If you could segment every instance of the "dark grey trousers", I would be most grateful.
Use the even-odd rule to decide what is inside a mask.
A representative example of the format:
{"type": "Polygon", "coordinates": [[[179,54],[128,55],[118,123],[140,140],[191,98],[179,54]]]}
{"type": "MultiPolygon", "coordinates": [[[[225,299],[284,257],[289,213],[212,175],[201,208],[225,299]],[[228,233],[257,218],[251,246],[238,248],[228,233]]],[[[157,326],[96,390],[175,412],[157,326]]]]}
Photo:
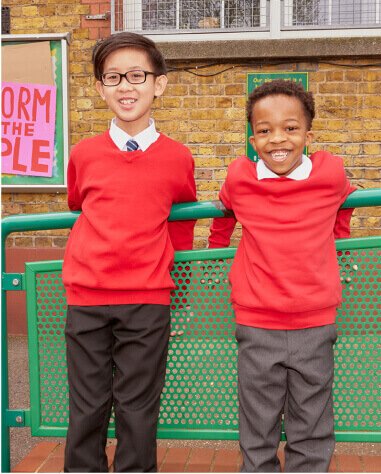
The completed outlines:
{"type": "Polygon", "coordinates": [[[65,472],[108,472],[105,448],[112,404],[114,404],[117,445],[114,460],[114,472],[157,472],[156,449],[156,433],[161,393],[164,383],[170,324],[170,306],[160,305],[115,305],[110,306],[68,306],[66,332],[70,411],[65,456],[65,472]]]}
{"type": "Polygon", "coordinates": [[[281,433],[281,422],[283,413],[287,442],[285,449],[285,472],[327,472],[335,446],[332,390],[334,365],[333,348],[337,336],[335,324],[299,330],[269,330],[237,325],[236,336],[238,343],[238,365],[240,444],[243,457],[242,472],[280,472],[280,465],[277,454],[281,433]]]}

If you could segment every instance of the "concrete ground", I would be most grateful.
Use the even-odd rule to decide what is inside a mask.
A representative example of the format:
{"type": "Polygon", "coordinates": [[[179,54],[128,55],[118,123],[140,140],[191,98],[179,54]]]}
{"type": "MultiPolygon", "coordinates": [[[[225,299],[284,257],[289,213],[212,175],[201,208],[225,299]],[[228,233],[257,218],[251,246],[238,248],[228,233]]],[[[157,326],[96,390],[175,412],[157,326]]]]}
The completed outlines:
{"type": "MultiPolygon", "coordinates": [[[[29,408],[29,394],[28,383],[29,379],[27,349],[27,338],[24,336],[11,336],[9,339],[9,369],[10,403],[10,408],[29,408]]],[[[52,441],[63,442],[63,438],[41,438],[31,437],[29,428],[11,428],[11,469],[20,462],[36,445],[42,441],[52,441]]],[[[158,440],[158,446],[164,448],[197,448],[224,449],[233,450],[238,449],[238,441],[215,441],[193,440],[158,440]]],[[[337,443],[335,454],[350,454],[360,456],[381,456],[381,444],[375,443],[337,443]]],[[[109,444],[114,444],[116,440],[109,440],[109,444]]]]}

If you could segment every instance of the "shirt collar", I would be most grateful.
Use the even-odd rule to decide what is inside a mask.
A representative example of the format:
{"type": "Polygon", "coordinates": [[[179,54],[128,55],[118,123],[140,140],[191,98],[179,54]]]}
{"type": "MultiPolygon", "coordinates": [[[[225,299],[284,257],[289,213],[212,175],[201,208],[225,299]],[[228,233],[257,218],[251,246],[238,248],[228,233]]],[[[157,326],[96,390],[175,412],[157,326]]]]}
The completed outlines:
{"type": "MultiPolygon", "coordinates": [[[[302,163],[286,177],[293,180],[303,180],[308,178],[312,170],[312,162],[307,156],[303,154],[302,157],[302,163]]],[[[279,178],[281,177],[270,170],[266,165],[263,160],[259,159],[257,166],[257,175],[259,181],[266,178],[279,178]]]]}
{"type": "Polygon", "coordinates": [[[155,122],[151,117],[149,120],[149,126],[145,129],[133,137],[116,125],[115,118],[111,121],[110,129],[109,133],[111,138],[115,144],[120,150],[125,151],[126,149],[126,144],[129,139],[134,139],[138,144],[140,150],[144,151],[159,138],[160,134],[156,131],[155,122]]]}

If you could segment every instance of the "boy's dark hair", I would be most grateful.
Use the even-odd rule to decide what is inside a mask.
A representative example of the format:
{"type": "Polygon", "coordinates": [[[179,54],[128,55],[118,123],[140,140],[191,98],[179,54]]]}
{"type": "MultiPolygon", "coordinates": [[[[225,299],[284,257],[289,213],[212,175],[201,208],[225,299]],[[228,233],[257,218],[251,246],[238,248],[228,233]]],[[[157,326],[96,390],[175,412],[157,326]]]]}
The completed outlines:
{"type": "Polygon", "coordinates": [[[299,99],[303,106],[307,122],[308,129],[311,129],[312,124],[315,114],[315,110],[314,99],[312,93],[304,90],[302,84],[287,80],[278,79],[268,82],[266,82],[253,90],[249,96],[246,109],[248,122],[251,124],[252,118],[253,108],[256,102],[265,97],[273,95],[286,95],[299,99]]]}
{"type": "Polygon", "coordinates": [[[101,80],[101,76],[103,73],[103,69],[106,58],[114,51],[125,48],[140,49],[146,53],[153,69],[153,72],[157,75],[166,75],[167,71],[165,60],[161,52],[157,48],[153,41],[139,34],[128,32],[120,32],[112,35],[98,42],[93,49],[92,58],[94,69],[94,74],[97,80],[101,80]]]}

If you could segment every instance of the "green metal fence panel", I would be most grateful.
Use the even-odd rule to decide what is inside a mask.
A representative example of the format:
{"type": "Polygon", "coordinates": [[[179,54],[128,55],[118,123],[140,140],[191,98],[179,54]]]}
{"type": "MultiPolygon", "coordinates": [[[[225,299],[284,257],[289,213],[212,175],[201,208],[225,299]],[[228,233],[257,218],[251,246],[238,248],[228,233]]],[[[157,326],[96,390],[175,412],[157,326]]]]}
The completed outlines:
{"type": "MultiPolygon", "coordinates": [[[[171,311],[171,324],[172,336],[170,340],[165,387],[162,394],[158,433],[161,438],[214,439],[238,439],[237,360],[237,347],[234,335],[234,318],[229,299],[228,273],[235,253],[235,248],[177,252],[172,275],[178,287],[172,294],[171,311]]],[[[334,399],[336,436],[340,441],[375,441],[381,439],[379,416],[380,391],[378,376],[378,365],[380,358],[380,339],[379,322],[381,310],[381,237],[337,241],[337,252],[343,284],[343,302],[337,317],[339,336],[335,351],[334,399]]],[[[31,426],[33,436],[65,436],[68,417],[64,330],[66,311],[65,295],[61,279],[62,262],[26,263],[26,280],[29,336],[31,395],[31,426]]],[[[112,419],[109,434],[114,435],[112,419]]]]}

